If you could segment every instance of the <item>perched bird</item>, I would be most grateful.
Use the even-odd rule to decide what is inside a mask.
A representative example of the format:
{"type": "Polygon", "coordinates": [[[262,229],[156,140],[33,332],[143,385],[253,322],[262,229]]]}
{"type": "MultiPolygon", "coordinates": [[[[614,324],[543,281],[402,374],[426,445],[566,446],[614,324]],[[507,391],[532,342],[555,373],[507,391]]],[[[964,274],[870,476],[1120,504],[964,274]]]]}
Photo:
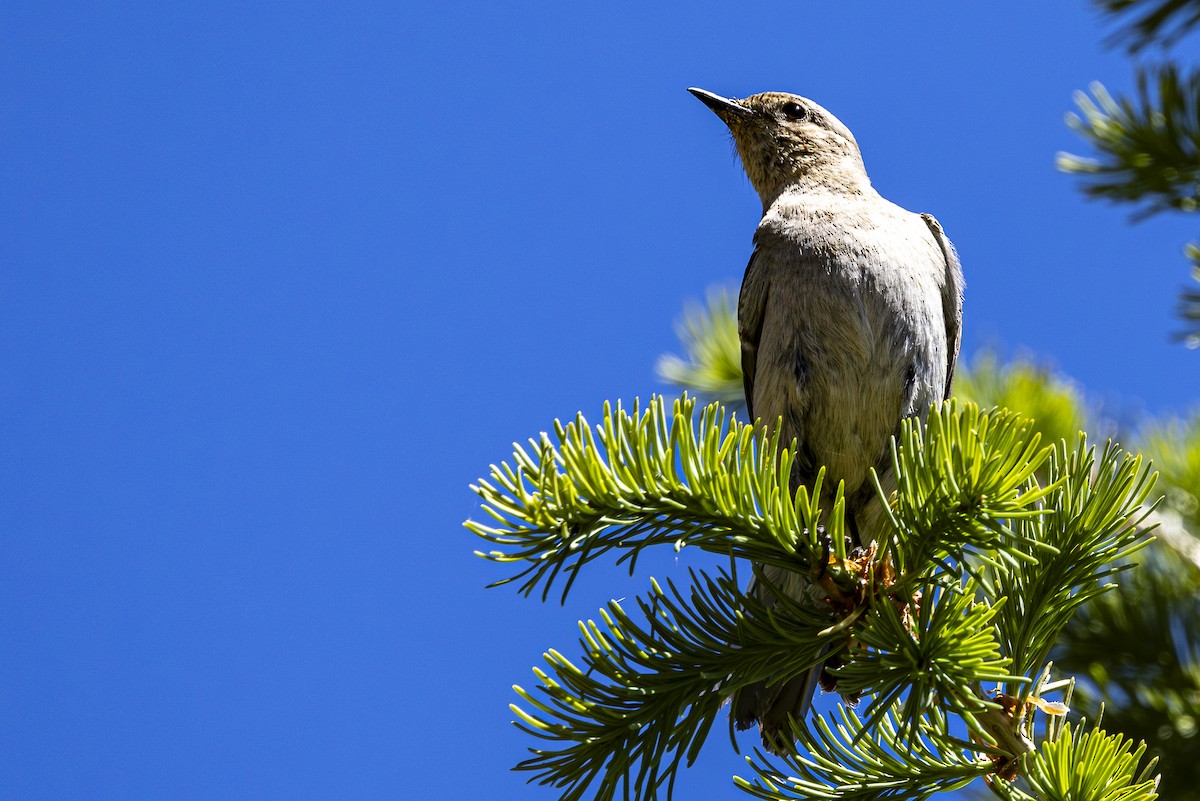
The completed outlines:
{"type": "MultiPolygon", "coordinates": [[[[885,518],[868,470],[874,466],[885,489],[892,487],[890,441],[906,417],[924,418],[932,404],[949,396],[960,341],[963,277],[955,250],[932,215],[912,213],[881,197],[870,184],[855,137],[836,117],[812,100],[786,93],[765,92],[737,100],[692,87],[688,90],[718,115],[731,132],[744,169],[764,204],[740,293],[737,315],[748,417],[771,429],[781,425],[781,443],[797,440],[791,486],[810,485],[824,465],[827,509],[831,490],[844,482],[847,528],[860,546],[873,541],[885,518]]],[[[758,723],[766,747],[774,751],[791,738],[789,717],[803,720],[821,672],[820,666],[807,674],[745,687],[733,694],[732,714],[739,729],[758,723]]],[[[811,602],[820,592],[806,575],[768,566],[762,571],[767,581],[798,600],[811,602]]],[[[773,599],[761,586],[757,591],[769,605],[773,599]]]]}

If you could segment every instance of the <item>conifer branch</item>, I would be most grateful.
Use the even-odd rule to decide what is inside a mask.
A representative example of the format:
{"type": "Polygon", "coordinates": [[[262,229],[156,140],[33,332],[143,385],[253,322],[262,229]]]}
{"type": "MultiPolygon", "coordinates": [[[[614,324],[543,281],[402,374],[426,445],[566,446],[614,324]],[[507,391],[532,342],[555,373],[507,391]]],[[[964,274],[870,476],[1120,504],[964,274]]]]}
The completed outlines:
{"type": "MultiPolygon", "coordinates": [[[[979,414],[975,407],[950,401],[933,411],[924,427],[916,420],[903,421],[899,443],[893,444],[893,465],[897,486],[893,520],[897,530],[888,545],[901,580],[923,580],[931,564],[952,574],[973,568],[967,554],[986,560],[1002,544],[1018,536],[1011,521],[1046,515],[1040,503],[1055,486],[1037,487],[1033,477],[1052,449],[1040,446],[1040,437],[1032,431],[1031,421],[1001,409],[979,414]]],[[[1028,551],[1038,549],[1037,539],[1025,537],[1025,548],[1005,547],[1001,553],[1035,564],[1037,559],[1028,551]]]]}
{"type": "Polygon", "coordinates": [[[753,596],[739,593],[734,579],[723,573],[715,579],[692,570],[693,582],[688,599],[670,582],[666,591],[654,580],[649,599],[637,599],[641,622],[636,621],[614,600],[601,613],[601,622],[580,623],[583,660],[579,667],[554,650],[544,655],[551,673],[534,670],[541,684],[538,694],[516,687],[526,708],[513,704],[520,728],[554,743],[554,747],[531,749],[534,756],[518,765],[517,770],[533,772],[532,780],[565,788],[563,801],[573,801],[592,788],[597,798],[614,798],[621,788],[639,798],[654,798],[661,787],[669,789],[681,764],[692,764],[727,695],[738,687],[770,677],[785,679],[803,673],[821,661],[825,644],[820,633],[831,621],[782,597],[777,607],[769,610],[753,596]]]}
{"type": "MultiPolygon", "coordinates": [[[[848,695],[874,693],[863,727],[871,730],[885,713],[893,716],[898,739],[905,740],[920,731],[923,717],[939,707],[966,720],[1001,705],[982,697],[972,689],[984,683],[1009,682],[1015,684],[1032,681],[1007,670],[1012,660],[1001,653],[992,621],[1003,600],[992,606],[977,601],[974,585],[932,587],[904,604],[884,601],[873,603],[864,625],[855,631],[855,645],[861,652],[852,654],[846,665],[833,671],[838,679],[838,691],[848,695]]],[[[968,727],[979,730],[980,725],[969,720],[968,727]]]]}
{"type": "Polygon", "coordinates": [[[737,316],[734,299],[726,289],[709,290],[706,304],[690,302],[685,309],[683,318],[677,325],[677,332],[686,356],[664,355],[659,360],[656,370],[663,381],[740,411],[745,409],[741,346],[737,330],[737,316]]]}
{"type": "Polygon", "coordinates": [[[695,546],[707,551],[800,570],[808,569],[825,536],[840,544],[845,539],[840,487],[828,516],[818,506],[821,478],[811,489],[800,487],[793,498],[788,491],[791,457],[775,437],[757,441],[752,427],[738,423],[717,403],[704,408],[698,426],[694,416],[695,400],[687,397],[671,402],[655,395],[643,411],[636,401],[631,413],[606,403],[596,434],[581,413],[571,424],[555,423],[555,441],[544,433],[539,441],[530,441],[532,453],[515,444],[513,464],[492,465],[490,479],[471,485],[498,526],[467,520],[464,526],[492,544],[506,549],[476,553],[495,562],[524,564],[517,574],[496,584],[525,579],[519,589],[527,595],[542,584],[544,601],[559,573],[567,573],[564,599],[580,567],[612,550],[623,552],[617,562],[628,561],[631,574],[640,550],[654,545],[695,546]]]}
{"type": "Polygon", "coordinates": [[[878,724],[870,727],[851,709],[842,706],[833,714],[817,718],[813,727],[797,728],[800,749],[777,765],[759,752],[750,764],[755,773],[755,779],[736,778],[737,785],[755,798],[771,801],[811,800],[816,801],[840,801],[876,799],[924,799],[939,792],[954,790],[994,771],[992,760],[955,744],[949,736],[946,718],[933,709],[915,734],[901,735],[903,726],[894,709],[886,709],[878,724]]]}
{"type": "Polygon", "coordinates": [[[1139,218],[1169,209],[1191,212],[1200,210],[1200,71],[1183,75],[1174,63],[1138,69],[1135,97],[1112,97],[1100,82],[1091,85],[1091,96],[1079,91],[1074,98],[1080,113],[1068,115],[1068,124],[1098,152],[1098,158],[1088,158],[1060,152],[1058,160],[1059,169],[1085,177],[1083,191],[1091,197],[1143,205],[1139,218]]]}
{"type": "Polygon", "coordinates": [[[1157,42],[1169,47],[1200,23],[1200,2],[1196,0],[1096,0],[1097,4],[1108,16],[1127,20],[1124,28],[1113,38],[1117,41],[1123,39],[1127,41],[1129,50],[1135,52],[1157,42]]]}
{"type": "MultiPolygon", "coordinates": [[[[1013,654],[1015,672],[1027,675],[1045,662],[1062,629],[1078,607],[1107,588],[1100,580],[1130,566],[1124,559],[1147,544],[1141,524],[1151,509],[1144,507],[1158,476],[1146,470],[1141,458],[1126,453],[1112,443],[1106,445],[1097,463],[1095,450],[1081,437],[1073,450],[1063,442],[1053,455],[1050,470],[1067,478],[1045,501],[1056,513],[1036,523],[1040,531],[1029,531],[1015,542],[1020,543],[1034,537],[1054,549],[1052,554],[1028,552],[1040,560],[1036,569],[1013,569],[1001,562],[988,592],[1011,599],[996,617],[1006,653],[1013,654]]],[[[1028,520],[1015,520],[1015,528],[1031,526],[1028,520]]]]}
{"type": "Polygon", "coordinates": [[[522,448],[475,488],[497,526],[468,521],[467,527],[496,546],[486,558],[518,565],[526,594],[541,584],[544,597],[558,572],[574,573],[601,553],[616,550],[631,562],[647,546],[693,544],[711,552],[807,573],[831,594],[824,605],[809,606],[766,584],[776,603],[769,607],[723,572],[714,579],[694,571],[690,592],[653,584],[636,620],[614,601],[593,621],[581,625],[582,663],[550,650],[536,692],[519,688],[518,725],[551,744],[518,766],[573,801],[594,790],[596,798],[669,796],[678,768],[693,761],[729,693],[753,682],[787,680],[828,658],[843,692],[870,695],[867,717],[845,717],[839,734],[818,722],[815,736],[802,720],[794,723],[801,748],[794,786],[768,778],[754,786],[768,797],[887,797],[888,781],[920,797],[990,771],[1002,783],[1016,775],[1033,746],[1028,699],[1036,678],[1044,681],[1048,651],[1075,607],[1103,590],[1098,581],[1138,547],[1138,527],[1153,480],[1139,460],[1109,444],[1098,461],[1082,437],[1075,449],[1042,447],[1027,419],[950,402],[932,411],[927,424],[907,420],[893,451],[897,490],[886,502],[895,531],[879,546],[846,554],[839,493],[827,521],[814,503],[820,487],[787,491],[791,462],[776,440],[756,441],[755,432],[712,404],[695,421],[693,400],[653,398],[644,410],[608,407],[595,431],[581,416],[533,444],[535,457],[522,448]],[[972,741],[955,741],[944,733],[947,714],[965,723],[972,741]],[[986,682],[1008,688],[991,697],[981,690],[986,682]],[[849,753],[833,743],[853,730],[849,753]],[[883,784],[862,782],[869,767],[883,784]]]}
{"type": "Polygon", "coordinates": [[[1002,781],[992,782],[992,788],[1000,798],[1017,801],[1151,801],[1157,798],[1157,778],[1152,775],[1156,764],[1154,760],[1141,764],[1146,748],[1144,743],[1137,746],[1120,734],[1110,735],[1098,728],[1085,731],[1067,724],[1057,738],[1042,743],[1037,752],[1026,757],[1023,774],[1032,794],[1028,794],[1002,781]]]}

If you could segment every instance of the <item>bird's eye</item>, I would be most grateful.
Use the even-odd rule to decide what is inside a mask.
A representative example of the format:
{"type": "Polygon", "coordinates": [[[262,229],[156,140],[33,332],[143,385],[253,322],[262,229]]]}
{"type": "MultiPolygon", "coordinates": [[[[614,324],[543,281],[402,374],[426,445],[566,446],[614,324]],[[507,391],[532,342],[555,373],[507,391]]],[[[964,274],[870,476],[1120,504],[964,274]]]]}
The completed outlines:
{"type": "Polygon", "coordinates": [[[807,115],[807,109],[799,103],[793,102],[787,102],[781,108],[781,112],[789,119],[795,121],[803,120],[807,115]]]}

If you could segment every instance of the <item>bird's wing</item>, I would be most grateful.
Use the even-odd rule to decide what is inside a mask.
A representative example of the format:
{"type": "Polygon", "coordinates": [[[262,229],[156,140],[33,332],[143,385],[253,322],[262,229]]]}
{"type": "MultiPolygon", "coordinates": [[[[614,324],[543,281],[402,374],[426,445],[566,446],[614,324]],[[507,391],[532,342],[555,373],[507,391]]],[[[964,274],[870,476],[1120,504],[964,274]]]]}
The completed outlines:
{"type": "Polygon", "coordinates": [[[947,400],[950,396],[961,339],[962,305],[964,282],[961,266],[956,252],[952,244],[946,236],[937,220],[930,214],[920,214],[929,228],[941,250],[945,260],[945,279],[942,290],[942,302],[947,338],[947,355],[948,361],[944,396],[947,400]]]}
{"type": "Polygon", "coordinates": [[[756,265],[758,250],[756,247],[747,265],[739,295],[738,310],[738,328],[741,347],[744,389],[749,422],[753,423],[756,419],[753,408],[753,389],[756,370],[758,349],[761,338],[769,288],[764,269],[756,265]]]}

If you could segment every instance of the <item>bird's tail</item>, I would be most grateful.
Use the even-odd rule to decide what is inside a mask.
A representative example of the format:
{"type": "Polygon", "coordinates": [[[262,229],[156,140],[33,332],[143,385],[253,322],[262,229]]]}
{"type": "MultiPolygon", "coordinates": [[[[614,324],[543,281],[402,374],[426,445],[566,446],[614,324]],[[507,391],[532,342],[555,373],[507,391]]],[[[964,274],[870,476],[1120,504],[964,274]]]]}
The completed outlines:
{"type": "Polygon", "coordinates": [[[734,693],[731,704],[735,726],[740,730],[745,730],[757,723],[764,746],[769,752],[779,754],[787,752],[794,741],[793,721],[798,724],[805,720],[817,687],[821,685],[820,678],[825,665],[823,661],[805,673],[782,682],[771,684],[761,682],[742,688],[734,693]]]}
{"type": "MultiPolygon", "coordinates": [[[[731,716],[737,729],[745,731],[757,723],[764,746],[770,753],[784,753],[794,741],[793,722],[802,723],[805,719],[824,668],[823,660],[804,673],[779,681],[764,680],[735,690],[731,697],[731,716]]],[[[755,596],[768,607],[776,606],[778,595],[806,607],[812,607],[823,603],[823,591],[808,575],[772,565],[762,565],[761,574],[756,570],[747,587],[747,593],[755,596]]]]}

